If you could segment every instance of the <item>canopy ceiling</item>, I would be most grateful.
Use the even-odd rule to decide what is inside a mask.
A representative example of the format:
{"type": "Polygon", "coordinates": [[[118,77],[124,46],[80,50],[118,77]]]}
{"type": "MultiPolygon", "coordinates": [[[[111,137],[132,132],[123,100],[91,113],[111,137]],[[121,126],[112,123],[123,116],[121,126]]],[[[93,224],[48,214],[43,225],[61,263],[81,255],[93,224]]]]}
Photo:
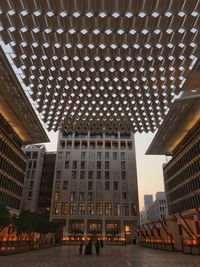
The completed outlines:
{"type": "Polygon", "coordinates": [[[10,44],[15,54],[14,63],[24,71],[24,83],[32,89],[31,97],[37,104],[37,108],[49,130],[66,129],[70,131],[78,130],[85,131],[91,130],[96,131],[121,131],[146,132],[155,130],[166,115],[171,102],[184,88],[184,82],[191,75],[192,67],[199,58],[200,23],[199,16],[200,0],[122,0],[32,0],[0,0],[1,11],[0,18],[2,26],[0,33],[5,44],[10,44]]]}

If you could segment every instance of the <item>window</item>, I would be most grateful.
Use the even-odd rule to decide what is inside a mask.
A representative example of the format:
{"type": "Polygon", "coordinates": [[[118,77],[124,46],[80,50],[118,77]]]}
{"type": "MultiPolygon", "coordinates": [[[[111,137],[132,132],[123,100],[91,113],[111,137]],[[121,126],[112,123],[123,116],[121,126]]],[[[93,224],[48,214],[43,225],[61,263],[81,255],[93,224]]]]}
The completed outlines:
{"type": "Polygon", "coordinates": [[[109,152],[105,152],[105,160],[109,160],[109,152]]]}
{"type": "Polygon", "coordinates": [[[88,203],[87,206],[87,214],[90,215],[94,215],[94,203],[88,203]]]}
{"type": "Polygon", "coordinates": [[[115,181],[113,183],[113,190],[118,191],[118,183],[119,182],[115,181]]]}
{"type": "Polygon", "coordinates": [[[30,177],[31,171],[29,170],[27,170],[26,178],[29,179],[30,177]]]}
{"type": "Polygon", "coordinates": [[[76,198],[76,192],[70,192],[70,201],[74,201],[76,198]]]}
{"type": "Polygon", "coordinates": [[[114,204],[113,208],[114,216],[120,216],[120,204],[114,204]]]}
{"type": "Polygon", "coordinates": [[[88,148],[92,149],[95,149],[95,142],[90,142],[89,146],[91,146],[88,148]]]}
{"type": "Polygon", "coordinates": [[[38,152],[34,151],[32,154],[32,159],[37,159],[38,155],[38,152]]]}
{"type": "Polygon", "coordinates": [[[123,142],[122,140],[121,145],[121,149],[124,150],[126,149],[126,142],[123,142]]]}
{"type": "Polygon", "coordinates": [[[31,179],[34,179],[35,177],[35,170],[32,170],[31,175],[31,179]]]}
{"type": "Polygon", "coordinates": [[[63,190],[67,190],[68,186],[68,181],[63,181],[63,190]]]}
{"type": "Polygon", "coordinates": [[[130,151],[132,148],[132,142],[127,142],[127,147],[130,151]]]}
{"type": "Polygon", "coordinates": [[[66,148],[67,149],[71,149],[72,145],[72,142],[71,141],[67,141],[66,148]]]}
{"type": "Polygon", "coordinates": [[[68,214],[68,206],[67,202],[63,202],[61,208],[61,214],[64,215],[68,214]]]}
{"type": "Polygon", "coordinates": [[[88,183],[88,190],[93,190],[93,183],[94,182],[90,181],[88,183]]]}
{"type": "Polygon", "coordinates": [[[97,160],[101,160],[102,154],[101,152],[97,152],[97,160]]]}
{"type": "Polygon", "coordinates": [[[60,188],[60,181],[56,181],[55,184],[55,190],[57,190],[57,192],[60,188]]]}
{"type": "Polygon", "coordinates": [[[113,160],[117,160],[117,152],[113,152],[113,160]]]}
{"type": "Polygon", "coordinates": [[[57,170],[56,175],[56,179],[60,179],[61,177],[61,171],[59,170],[57,170]]]}
{"type": "Polygon", "coordinates": [[[28,162],[28,169],[31,169],[32,163],[32,161],[30,159],[28,162]]]}
{"type": "Polygon", "coordinates": [[[85,203],[79,203],[78,214],[80,215],[84,215],[85,213],[85,203]]]}
{"type": "Polygon", "coordinates": [[[72,171],[72,179],[76,179],[77,177],[77,171],[72,171]]]}
{"type": "Polygon", "coordinates": [[[129,216],[129,207],[128,203],[124,203],[126,204],[123,204],[123,216],[129,216]]]}
{"type": "Polygon", "coordinates": [[[105,179],[108,179],[106,180],[110,179],[110,172],[109,171],[105,171],[105,179]]]}
{"type": "Polygon", "coordinates": [[[97,179],[100,180],[101,178],[101,171],[97,171],[97,179]]]}
{"type": "Polygon", "coordinates": [[[63,152],[60,151],[58,154],[58,159],[62,159],[63,155],[63,152]]]}
{"type": "Polygon", "coordinates": [[[80,171],[80,179],[85,179],[85,171],[80,171]]]}
{"type": "Polygon", "coordinates": [[[93,192],[88,192],[87,199],[88,201],[92,201],[93,199],[93,192]]]}
{"type": "Polygon", "coordinates": [[[32,191],[29,191],[28,196],[28,200],[31,200],[32,196],[32,191]]]}
{"type": "Polygon", "coordinates": [[[34,159],[32,168],[35,169],[36,169],[37,163],[36,159],[35,161],[34,159]]]}
{"type": "MultiPolygon", "coordinates": [[[[82,141],[81,148],[82,149],[87,149],[87,141],[82,141]]],[[[84,152],[83,152],[83,153],[87,154],[84,152]]],[[[84,157],[83,159],[85,159],[84,157]]]]}
{"type": "Polygon", "coordinates": [[[127,172],[123,171],[121,173],[121,180],[126,180],[126,173],[127,172]]]}
{"type": "Polygon", "coordinates": [[[109,169],[110,168],[109,164],[110,166],[109,161],[105,161],[105,169],[109,169]]]}
{"type": "Polygon", "coordinates": [[[105,203],[105,215],[110,216],[112,211],[112,208],[111,203],[105,203]]]}
{"type": "Polygon", "coordinates": [[[66,152],[66,157],[65,158],[69,160],[70,158],[70,152],[66,152]]]}
{"type": "Polygon", "coordinates": [[[58,202],[54,202],[53,207],[53,214],[55,214],[55,215],[59,214],[60,203],[58,202]]]}
{"type": "Polygon", "coordinates": [[[93,171],[89,171],[88,174],[88,179],[93,179],[94,172],[93,171]]]}
{"type": "Polygon", "coordinates": [[[111,149],[111,142],[110,141],[106,141],[105,144],[105,149],[111,149]]]}
{"type": "Polygon", "coordinates": [[[122,192],[122,200],[126,201],[127,199],[127,192],[122,192]]]}
{"type": "Polygon", "coordinates": [[[30,159],[31,157],[31,152],[30,151],[26,151],[25,153],[28,158],[30,159]]]}
{"type": "Polygon", "coordinates": [[[110,182],[106,181],[105,184],[105,190],[110,190],[110,182]]]}
{"type": "Polygon", "coordinates": [[[69,161],[65,161],[65,169],[69,169],[69,161]]]}
{"type": "Polygon", "coordinates": [[[60,149],[64,149],[65,147],[65,141],[61,140],[60,141],[60,147],[59,145],[60,149]]]}
{"type": "Polygon", "coordinates": [[[86,159],[86,152],[81,152],[81,159],[84,160],[86,159]]]}
{"type": "Polygon", "coordinates": [[[97,169],[101,169],[101,161],[97,161],[97,169]]]}
{"type": "Polygon", "coordinates": [[[125,170],[126,166],[125,165],[125,161],[121,161],[121,169],[124,170],[125,170]]]}
{"type": "Polygon", "coordinates": [[[121,160],[124,161],[125,159],[125,152],[121,152],[121,160]]]}
{"type": "Polygon", "coordinates": [[[84,192],[79,192],[79,201],[83,201],[84,199],[84,192]]]}
{"type": "Polygon", "coordinates": [[[76,213],[76,203],[70,203],[70,215],[75,215],[76,213]]]}
{"type": "Polygon", "coordinates": [[[81,169],[85,169],[85,161],[81,161],[81,169]]]}
{"type": "Polygon", "coordinates": [[[73,161],[72,164],[72,169],[77,169],[77,161],[73,161]]]}
{"type": "Polygon", "coordinates": [[[54,201],[57,202],[58,202],[60,197],[60,193],[59,192],[55,192],[54,195],[54,201]]]}
{"type": "Polygon", "coordinates": [[[103,204],[101,203],[97,203],[96,206],[96,214],[99,215],[103,215],[103,204]]]}
{"type": "Polygon", "coordinates": [[[137,208],[135,203],[131,203],[131,216],[136,216],[137,214],[137,208]]]}

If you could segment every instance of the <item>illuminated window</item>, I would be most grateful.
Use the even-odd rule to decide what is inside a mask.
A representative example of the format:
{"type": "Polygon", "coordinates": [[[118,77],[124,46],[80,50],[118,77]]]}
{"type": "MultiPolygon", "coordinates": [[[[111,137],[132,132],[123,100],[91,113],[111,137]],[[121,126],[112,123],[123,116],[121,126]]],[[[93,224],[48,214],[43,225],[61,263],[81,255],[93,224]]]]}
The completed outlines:
{"type": "Polygon", "coordinates": [[[103,215],[103,204],[101,203],[97,203],[96,206],[96,214],[99,215],[103,215]]]}
{"type": "Polygon", "coordinates": [[[53,214],[57,215],[58,213],[59,215],[60,203],[58,202],[54,202],[53,207],[53,214]]]}
{"type": "Polygon", "coordinates": [[[67,202],[63,202],[61,208],[61,214],[64,215],[68,214],[68,203],[67,202]]]}
{"type": "Polygon", "coordinates": [[[70,201],[74,201],[76,198],[76,192],[70,192],[70,201]]]}
{"type": "Polygon", "coordinates": [[[70,215],[75,215],[76,213],[76,203],[70,203],[70,215]]]}
{"type": "Polygon", "coordinates": [[[79,203],[78,210],[78,214],[80,215],[84,215],[85,213],[85,203],[79,203]]]}
{"type": "Polygon", "coordinates": [[[59,192],[55,192],[54,195],[54,201],[57,202],[58,202],[60,197],[60,193],[59,192]]]}
{"type": "Polygon", "coordinates": [[[94,215],[94,203],[88,203],[87,206],[87,214],[90,215],[94,215]]]}
{"type": "Polygon", "coordinates": [[[129,216],[129,207],[128,203],[124,203],[126,204],[123,204],[123,209],[122,207],[123,212],[123,216],[129,216]]]}
{"type": "Polygon", "coordinates": [[[111,203],[105,203],[105,215],[110,216],[112,212],[112,207],[111,203]]]}
{"type": "Polygon", "coordinates": [[[114,216],[120,216],[120,204],[114,204],[113,209],[114,216]]]}

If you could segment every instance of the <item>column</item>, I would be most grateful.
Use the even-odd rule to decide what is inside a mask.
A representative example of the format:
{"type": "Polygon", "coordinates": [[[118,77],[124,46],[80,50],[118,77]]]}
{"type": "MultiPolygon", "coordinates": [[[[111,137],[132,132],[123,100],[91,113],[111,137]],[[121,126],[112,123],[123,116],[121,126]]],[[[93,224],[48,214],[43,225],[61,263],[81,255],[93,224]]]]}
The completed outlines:
{"type": "Polygon", "coordinates": [[[87,219],[84,219],[84,236],[88,235],[87,234],[87,219]]]}
{"type": "Polygon", "coordinates": [[[102,235],[104,238],[106,234],[105,223],[105,219],[102,219],[102,235]]]}

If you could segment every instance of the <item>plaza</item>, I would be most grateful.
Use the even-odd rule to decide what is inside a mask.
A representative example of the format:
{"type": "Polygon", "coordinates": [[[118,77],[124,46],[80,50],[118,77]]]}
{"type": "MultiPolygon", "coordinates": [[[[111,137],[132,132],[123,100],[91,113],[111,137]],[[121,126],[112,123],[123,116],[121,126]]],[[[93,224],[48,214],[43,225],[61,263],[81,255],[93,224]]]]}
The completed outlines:
{"type": "Polygon", "coordinates": [[[157,250],[149,249],[137,246],[130,245],[128,246],[108,246],[104,247],[103,252],[98,257],[94,253],[94,246],[93,249],[93,256],[78,255],[78,246],[66,246],[56,247],[44,250],[34,251],[27,253],[18,254],[2,257],[1,256],[0,266],[3,267],[64,267],[68,266],[72,267],[78,265],[82,267],[88,266],[103,267],[124,267],[126,266],[131,267],[131,266],[138,267],[152,267],[156,266],[167,267],[180,267],[178,266],[187,267],[200,267],[200,261],[199,256],[184,255],[178,252],[169,252],[157,250]]]}

